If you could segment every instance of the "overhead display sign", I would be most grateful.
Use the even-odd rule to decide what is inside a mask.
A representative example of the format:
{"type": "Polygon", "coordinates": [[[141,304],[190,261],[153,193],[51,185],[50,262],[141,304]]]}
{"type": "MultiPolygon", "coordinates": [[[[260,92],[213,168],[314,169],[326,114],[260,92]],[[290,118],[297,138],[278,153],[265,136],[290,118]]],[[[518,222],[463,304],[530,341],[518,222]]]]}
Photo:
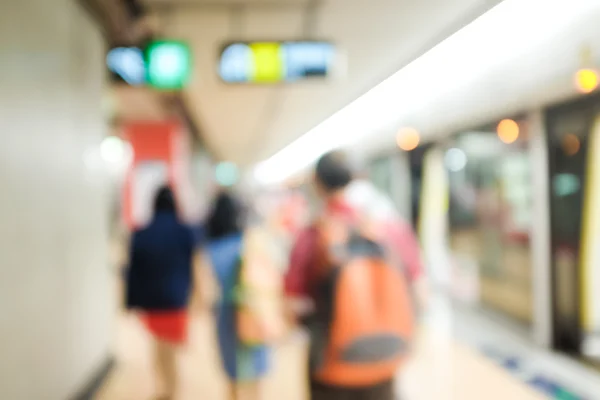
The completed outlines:
{"type": "Polygon", "coordinates": [[[130,85],[137,86],[146,84],[146,63],[144,58],[144,54],[142,49],[135,47],[117,47],[110,50],[107,55],[107,66],[117,80],[121,80],[130,85]]]}
{"type": "Polygon", "coordinates": [[[117,47],[110,50],[107,55],[107,65],[115,78],[133,86],[140,86],[145,85],[162,90],[182,90],[190,80],[192,69],[192,60],[190,48],[185,42],[166,40],[150,42],[144,49],[137,47],[117,47]]]}
{"type": "Polygon", "coordinates": [[[156,41],[149,44],[146,50],[147,72],[147,84],[155,88],[165,90],[181,90],[186,86],[190,79],[192,67],[191,62],[191,52],[189,46],[184,42],[163,40],[165,41],[156,41]]]}
{"type": "Polygon", "coordinates": [[[339,55],[332,43],[320,41],[262,41],[260,42],[240,42],[230,43],[225,46],[220,54],[219,73],[222,80],[227,83],[253,83],[262,84],[296,82],[311,78],[325,78],[331,75],[339,55]]]}

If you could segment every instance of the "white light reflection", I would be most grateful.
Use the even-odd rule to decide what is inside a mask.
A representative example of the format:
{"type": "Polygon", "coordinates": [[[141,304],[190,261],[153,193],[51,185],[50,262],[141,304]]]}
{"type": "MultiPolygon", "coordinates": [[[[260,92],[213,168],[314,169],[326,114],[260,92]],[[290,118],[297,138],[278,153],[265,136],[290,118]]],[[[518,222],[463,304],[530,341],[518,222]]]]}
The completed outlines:
{"type": "Polygon", "coordinates": [[[225,186],[233,186],[238,182],[239,176],[238,168],[235,164],[228,162],[223,162],[218,164],[215,170],[215,176],[216,180],[220,185],[225,186]]]}
{"type": "Polygon", "coordinates": [[[125,168],[131,161],[133,154],[133,152],[130,144],[115,136],[109,136],[104,139],[100,145],[100,155],[103,161],[111,168],[125,168]]]}
{"type": "Polygon", "coordinates": [[[460,170],[464,169],[467,163],[467,157],[464,151],[460,149],[456,148],[451,148],[446,152],[445,157],[445,162],[446,166],[450,171],[455,172],[462,171],[460,170]]]}
{"type": "Polygon", "coordinates": [[[524,54],[534,52],[536,47],[553,40],[556,35],[590,13],[600,9],[600,3],[596,0],[506,0],[501,3],[356,100],[341,110],[272,157],[260,164],[255,171],[255,177],[262,184],[276,183],[305,168],[321,155],[329,150],[350,145],[366,137],[400,125],[418,110],[425,108],[434,99],[478,81],[500,65],[509,65],[524,54]]]}

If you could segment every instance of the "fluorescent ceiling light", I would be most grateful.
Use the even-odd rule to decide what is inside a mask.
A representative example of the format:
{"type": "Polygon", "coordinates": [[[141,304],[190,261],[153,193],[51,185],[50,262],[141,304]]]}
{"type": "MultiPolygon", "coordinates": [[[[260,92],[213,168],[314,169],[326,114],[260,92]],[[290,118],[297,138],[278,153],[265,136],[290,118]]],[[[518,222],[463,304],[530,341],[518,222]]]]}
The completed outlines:
{"type": "Polygon", "coordinates": [[[415,112],[427,106],[429,102],[443,95],[475,83],[484,78],[487,73],[500,65],[511,64],[524,54],[529,54],[542,44],[554,40],[557,34],[589,13],[600,9],[600,0],[506,0],[501,3],[390,77],[267,160],[255,167],[255,179],[262,184],[271,184],[279,182],[309,166],[321,155],[332,149],[351,145],[370,135],[396,129],[415,112]]]}

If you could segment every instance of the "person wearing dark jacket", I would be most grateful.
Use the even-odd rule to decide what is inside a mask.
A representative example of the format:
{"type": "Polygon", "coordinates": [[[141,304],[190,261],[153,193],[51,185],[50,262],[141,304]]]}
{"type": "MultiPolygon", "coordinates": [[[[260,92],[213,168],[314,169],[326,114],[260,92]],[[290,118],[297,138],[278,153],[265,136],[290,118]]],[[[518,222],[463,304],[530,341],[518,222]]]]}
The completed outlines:
{"type": "Polygon", "coordinates": [[[193,269],[196,241],[192,229],[178,220],[172,191],[167,186],[158,191],[154,204],[154,216],[149,225],[133,233],[130,248],[129,267],[127,271],[127,309],[138,311],[144,324],[155,339],[157,368],[164,385],[164,396],[159,398],[166,400],[174,398],[177,380],[176,361],[177,349],[187,341],[188,321],[188,306],[193,286],[193,269]]]}

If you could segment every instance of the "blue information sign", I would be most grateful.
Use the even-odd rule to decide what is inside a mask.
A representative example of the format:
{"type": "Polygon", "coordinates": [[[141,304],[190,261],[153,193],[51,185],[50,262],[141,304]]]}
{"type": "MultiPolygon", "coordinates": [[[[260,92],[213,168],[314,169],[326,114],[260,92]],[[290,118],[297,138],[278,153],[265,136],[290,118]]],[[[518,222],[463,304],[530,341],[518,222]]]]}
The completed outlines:
{"type": "Polygon", "coordinates": [[[332,73],[337,56],[336,48],[332,43],[319,41],[290,41],[284,42],[264,41],[262,42],[237,42],[226,45],[221,52],[219,66],[219,74],[222,80],[227,83],[276,83],[295,82],[314,77],[324,78],[332,73]]]}

